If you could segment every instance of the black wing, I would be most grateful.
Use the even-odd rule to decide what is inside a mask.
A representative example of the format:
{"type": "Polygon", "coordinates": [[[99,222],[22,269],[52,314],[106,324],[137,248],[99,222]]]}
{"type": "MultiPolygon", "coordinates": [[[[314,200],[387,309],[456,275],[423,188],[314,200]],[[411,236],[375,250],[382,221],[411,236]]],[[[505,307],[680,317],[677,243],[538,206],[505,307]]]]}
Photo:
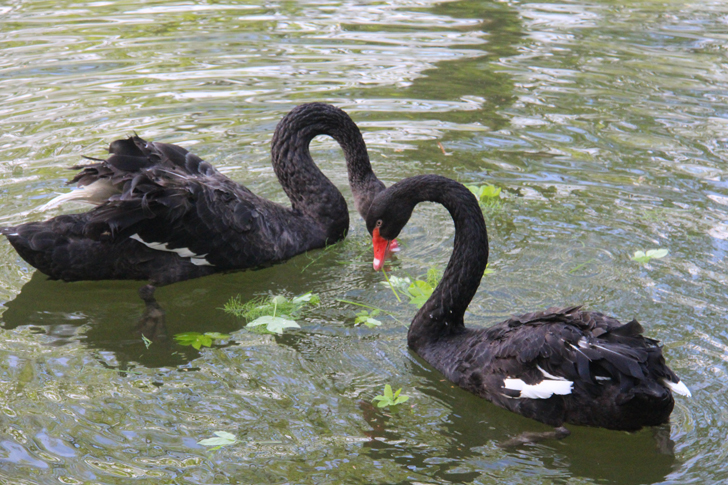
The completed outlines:
{"type": "Polygon", "coordinates": [[[129,139],[116,141],[110,145],[111,156],[103,162],[87,166],[71,181],[83,185],[89,185],[100,180],[107,180],[121,191],[90,212],[84,235],[97,240],[102,233],[109,233],[114,241],[132,238],[152,249],[159,251],[175,252],[181,257],[188,257],[193,264],[214,266],[217,271],[253,267],[275,258],[275,247],[270,242],[276,238],[275,230],[267,223],[267,219],[275,219],[282,207],[256,196],[246,188],[233,182],[195,155],[178,146],[160,143],[148,143],[137,136],[129,139]]]}
{"type": "Polygon", "coordinates": [[[619,383],[623,392],[628,391],[642,381],[666,379],[675,382],[680,381],[666,365],[657,341],[642,336],[643,327],[635,320],[623,325],[618,320],[599,313],[582,311],[579,306],[563,309],[553,309],[512,318],[487,331],[493,344],[491,357],[504,373],[518,377],[515,373],[527,371],[524,380],[528,383],[539,382],[545,375],[536,366],[550,374],[577,383],[592,394],[598,393],[597,386],[608,380],[619,383]]]}
{"type": "Polygon", "coordinates": [[[48,221],[28,224],[2,230],[23,257],[49,276],[66,280],[93,279],[149,279],[159,285],[225,270],[251,268],[290,257],[287,241],[301,242],[292,232],[305,223],[283,207],[258,197],[244,187],[233,182],[198,157],[175,145],[147,142],[138,137],[112,142],[109,159],[84,166],[72,181],[96,194],[104,194],[107,198],[90,212],[57,217],[48,221]]]}

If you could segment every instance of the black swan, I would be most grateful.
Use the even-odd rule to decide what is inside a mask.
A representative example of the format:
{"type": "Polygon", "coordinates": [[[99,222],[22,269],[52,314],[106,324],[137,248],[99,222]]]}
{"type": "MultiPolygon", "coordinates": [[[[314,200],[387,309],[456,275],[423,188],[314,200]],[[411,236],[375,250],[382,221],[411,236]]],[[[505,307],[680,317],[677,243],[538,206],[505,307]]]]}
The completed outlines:
{"type": "Polygon", "coordinates": [[[599,313],[583,311],[578,306],[560,309],[555,308],[515,317],[486,329],[473,330],[464,327],[464,314],[479,286],[488,258],[488,240],[484,218],[475,197],[460,183],[440,176],[426,175],[405,179],[380,192],[371,204],[366,220],[368,231],[372,234],[376,260],[381,258],[389,242],[395,238],[409,219],[416,204],[425,201],[438,202],[446,207],[455,222],[454,250],[441,281],[429,299],[416,315],[408,331],[408,346],[459,386],[504,408],[556,427],[569,434],[563,423],[593,426],[622,430],[634,430],[667,422],[674,405],[672,392],[690,397],[690,391],[666,365],[658,342],[642,336],[643,329],[636,319],[624,325],[613,318],[599,313]]]}
{"type": "Polygon", "coordinates": [[[139,290],[146,303],[153,302],[154,287],[224,271],[252,268],[284,260],[303,252],[337,242],[345,237],[349,226],[349,212],[343,196],[315,165],[309,153],[309,144],[315,136],[323,134],[333,137],[343,149],[357,210],[364,216],[373,197],[385,187],[372,171],[364,140],[357,126],[343,110],[326,104],[310,103],[293,108],[277,125],[272,141],[272,162],[277,176],[292,204],[291,209],[259,197],[219,172],[210,164],[179,146],[145,141],[137,136],[113,142],[109,147],[110,157],[73,168],[82,170],[68,183],[76,183],[82,188],[56,198],[46,206],[53,206],[68,200],[79,200],[99,205],[89,212],[59,216],[43,222],[34,222],[0,229],[23,259],[52,278],[66,281],[120,279],[148,280],[150,284],[139,290]]]}

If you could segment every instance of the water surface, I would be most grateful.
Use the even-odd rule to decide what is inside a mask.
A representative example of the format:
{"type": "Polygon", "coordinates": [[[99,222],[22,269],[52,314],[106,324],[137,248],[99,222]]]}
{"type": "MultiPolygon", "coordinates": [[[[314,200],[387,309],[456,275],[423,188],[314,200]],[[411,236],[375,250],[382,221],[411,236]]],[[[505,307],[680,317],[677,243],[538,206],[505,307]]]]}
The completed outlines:
{"type": "MultiPolygon", "coordinates": [[[[4,238],[0,243],[0,475],[9,484],[224,483],[719,483],[728,479],[727,314],[728,186],[725,168],[728,146],[727,6],[720,2],[551,2],[391,0],[387,2],[123,2],[10,2],[0,8],[0,225],[36,220],[81,208],[67,207],[44,213],[37,209],[60,192],[81,155],[102,156],[109,141],[137,132],[146,138],[181,144],[261,195],[284,203],[285,197],[270,166],[269,141],[278,119],[298,103],[321,100],[344,108],[362,128],[377,174],[388,184],[413,174],[436,173],[470,184],[495,184],[503,189],[500,209],[487,211],[493,274],[486,276],[466,317],[467,325],[486,327],[512,314],[553,306],[579,303],[627,321],[637,316],[649,335],[662,341],[668,362],[693,391],[693,399],[678,398],[670,425],[629,433],[574,427],[569,439],[507,450],[498,445],[521,433],[549,428],[498,408],[452,386],[406,347],[406,326],[386,316],[375,330],[353,325],[357,308],[337,301],[342,298],[380,307],[407,323],[416,309],[397,300],[372,269],[366,229],[353,208],[341,152],[333,140],[321,137],[312,143],[312,156],[345,195],[352,210],[350,237],[342,243],[260,271],[214,276],[161,288],[156,295],[166,311],[166,336],[146,347],[135,325],[143,309],[135,282],[54,283],[21,260],[4,238]],[[230,297],[305,293],[318,292],[323,303],[300,320],[302,328],[278,337],[252,333],[219,309],[230,297]],[[232,337],[200,351],[178,345],[170,336],[189,331],[229,333],[232,337]],[[387,382],[412,397],[402,408],[381,412],[370,403],[387,382]],[[240,442],[213,452],[196,443],[218,430],[234,433],[240,442]],[[669,256],[642,266],[629,258],[636,250],[668,248],[669,256]]],[[[423,203],[400,238],[405,248],[390,270],[396,275],[422,276],[432,267],[445,268],[454,232],[445,209],[423,203]]]]}

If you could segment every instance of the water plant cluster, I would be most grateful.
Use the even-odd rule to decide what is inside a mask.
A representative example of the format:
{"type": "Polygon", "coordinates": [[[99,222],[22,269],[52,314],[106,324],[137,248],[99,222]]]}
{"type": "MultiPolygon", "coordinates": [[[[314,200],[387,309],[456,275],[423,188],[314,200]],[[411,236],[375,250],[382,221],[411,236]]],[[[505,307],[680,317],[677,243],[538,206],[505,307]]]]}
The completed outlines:
{"type": "Polygon", "coordinates": [[[318,295],[310,292],[290,299],[283,295],[278,295],[270,297],[262,297],[243,303],[238,295],[225,304],[223,310],[236,316],[244,318],[250,322],[245,327],[267,333],[282,334],[285,328],[301,328],[295,319],[306,306],[314,306],[320,304],[320,299],[318,295]]]}

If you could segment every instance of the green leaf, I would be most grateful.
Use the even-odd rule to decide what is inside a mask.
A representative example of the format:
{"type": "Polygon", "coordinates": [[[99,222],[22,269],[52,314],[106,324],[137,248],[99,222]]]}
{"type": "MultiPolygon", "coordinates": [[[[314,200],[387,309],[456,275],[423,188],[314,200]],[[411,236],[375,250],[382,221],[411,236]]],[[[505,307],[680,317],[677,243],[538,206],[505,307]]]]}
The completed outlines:
{"type": "Polygon", "coordinates": [[[668,253],[668,249],[658,249],[654,250],[649,250],[646,252],[646,256],[657,259],[665,257],[668,253]]]}
{"type": "Polygon", "coordinates": [[[177,334],[174,337],[179,344],[185,346],[191,346],[197,350],[200,350],[202,346],[211,347],[213,340],[229,338],[231,335],[216,333],[218,332],[210,332],[203,334],[196,332],[187,332],[183,333],[177,334]]]}
{"type": "Polygon", "coordinates": [[[315,305],[320,303],[320,299],[318,295],[309,293],[289,299],[283,295],[277,295],[273,297],[263,298],[257,298],[242,304],[239,296],[232,299],[225,304],[224,310],[237,316],[242,317],[251,322],[262,316],[273,316],[286,315],[290,318],[296,318],[303,307],[307,305],[315,305]]]}
{"type": "Polygon", "coordinates": [[[467,188],[474,194],[476,198],[477,198],[479,202],[481,198],[483,193],[484,187],[480,186],[468,185],[466,185],[466,189],[467,188]]]}
{"type": "Polygon", "coordinates": [[[212,433],[218,437],[205,439],[198,441],[198,444],[205,446],[214,446],[213,450],[218,449],[223,446],[225,446],[237,443],[237,438],[233,434],[223,431],[218,431],[216,432],[212,433]]]}
{"type": "Polygon", "coordinates": [[[492,185],[489,185],[481,187],[481,194],[480,198],[494,198],[499,197],[501,192],[501,188],[492,185]]]}
{"type": "Polygon", "coordinates": [[[266,326],[267,331],[281,335],[285,328],[301,328],[295,321],[280,317],[275,317],[266,315],[258,318],[252,322],[248,323],[246,327],[254,327],[262,325],[266,326]]]}
{"type": "Polygon", "coordinates": [[[212,343],[212,338],[206,335],[202,335],[196,344],[193,344],[193,348],[194,347],[199,350],[202,345],[206,347],[211,347],[212,343]]]}
{"type": "Polygon", "coordinates": [[[424,281],[420,280],[416,280],[409,286],[408,291],[410,299],[410,304],[414,304],[420,309],[433,293],[434,289],[430,284],[424,281]]]}
{"type": "Polygon", "coordinates": [[[364,323],[367,327],[372,328],[383,325],[382,324],[382,322],[376,319],[372,318],[367,318],[365,322],[364,323]]]}
{"type": "Polygon", "coordinates": [[[635,251],[635,252],[631,259],[640,263],[648,263],[652,259],[659,259],[665,257],[668,253],[668,249],[653,249],[646,252],[642,251],[635,251]]]}
{"type": "Polygon", "coordinates": [[[367,327],[372,328],[376,326],[381,326],[382,322],[371,317],[378,315],[380,311],[378,310],[374,310],[370,313],[366,310],[362,310],[356,314],[355,325],[360,325],[358,324],[364,323],[367,327]]]}
{"type": "Polygon", "coordinates": [[[384,394],[382,395],[375,396],[372,401],[377,403],[377,407],[381,408],[389,406],[394,406],[406,402],[410,396],[400,395],[402,388],[399,388],[394,394],[390,385],[386,384],[384,388],[384,394]]]}
{"type": "Polygon", "coordinates": [[[212,339],[223,339],[230,338],[230,335],[226,334],[222,334],[217,332],[207,332],[204,334],[212,339]]]}
{"type": "Polygon", "coordinates": [[[475,196],[479,201],[483,201],[485,199],[491,199],[498,198],[501,192],[501,188],[493,185],[489,185],[479,186],[470,185],[466,186],[475,196]]]}
{"type": "Polygon", "coordinates": [[[437,267],[433,267],[428,270],[426,277],[426,281],[429,286],[433,289],[437,286],[440,281],[442,277],[442,273],[437,267]]]}
{"type": "Polygon", "coordinates": [[[294,298],[290,301],[295,305],[301,305],[304,303],[310,303],[315,305],[320,303],[320,299],[318,295],[309,292],[294,298]]]}
{"type": "Polygon", "coordinates": [[[281,295],[277,295],[271,299],[271,303],[275,305],[281,306],[286,304],[287,302],[288,304],[288,300],[285,296],[281,295]]]}

